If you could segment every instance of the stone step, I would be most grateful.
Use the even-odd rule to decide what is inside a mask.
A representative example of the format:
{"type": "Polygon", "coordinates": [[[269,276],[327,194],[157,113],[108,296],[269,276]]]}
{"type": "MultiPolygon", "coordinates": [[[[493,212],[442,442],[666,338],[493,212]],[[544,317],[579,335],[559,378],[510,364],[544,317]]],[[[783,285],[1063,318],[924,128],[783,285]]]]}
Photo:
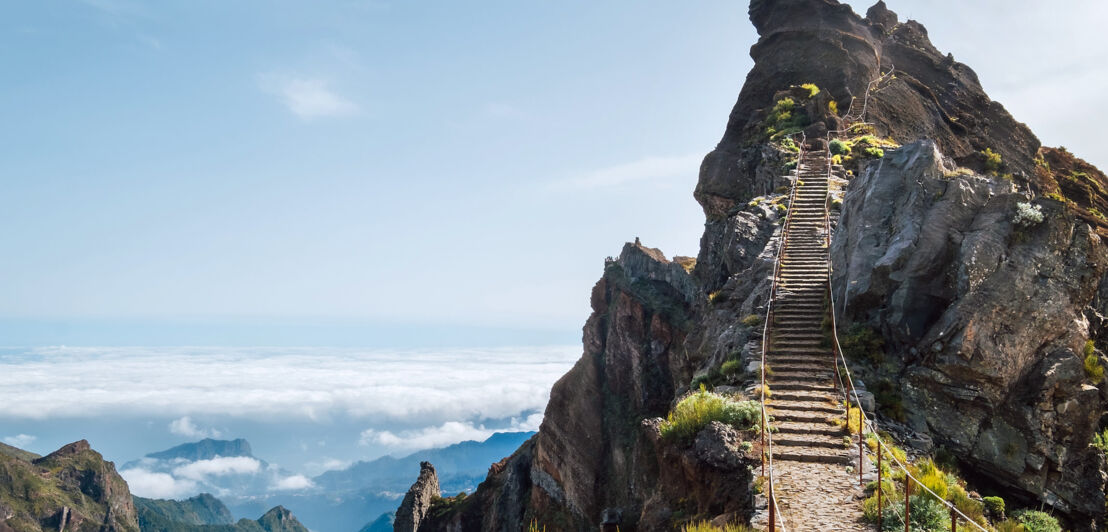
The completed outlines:
{"type": "Polygon", "coordinates": [[[809,391],[820,391],[830,393],[835,389],[831,383],[817,383],[789,380],[779,380],[767,378],[769,382],[771,391],[781,390],[796,391],[800,390],[809,391]]]}
{"type": "Polygon", "coordinates": [[[771,383],[771,389],[773,381],[815,383],[822,383],[833,382],[833,374],[829,373],[825,370],[816,372],[794,371],[786,371],[774,369],[771,364],[772,375],[767,374],[767,378],[771,383]]]}
{"type": "Polygon", "coordinates": [[[770,409],[786,411],[817,412],[824,414],[825,418],[830,418],[841,417],[844,411],[839,405],[829,401],[782,400],[776,393],[770,400],[770,409]]]}
{"type": "Polygon", "coordinates": [[[827,423],[834,417],[824,412],[806,412],[783,409],[778,409],[777,407],[773,407],[770,413],[773,420],[777,422],[796,422],[819,423],[827,423]]]}
{"type": "Polygon", "coordinates": [[[839,427],[828,422],[814,423],[782,421],[784,422],[773,422],[773,426],[777,429],[777,434],[817,434],[841,437],[847,433],[845,427],[839,427]]]}
{"type": "Polygon", "coordinates": [[[781,349],[771,349],[771,355],[782,356],[807,356],[816,357],[825,356],[830,360],[832,357],[832,352],[830,348],[811,349],[805,348],[783,348],[781,349]]]}
{"type": "Polygon", "coordinates": [[[774,459],[780,461],[786,461],[812,463],[820,463],[841,464],[848,465],[853,463],[853,455],[848,451],[845,448],[841,451],[819,448],[810,448],[799,450],[802,448],[784,447],[785,452],[774,452],[774,459]]]}
{"type": "Polygon", "coordinates": [[[830,393],[798,390],[794,391],[785,390],[777,391],[771,390],[772,394],[771,402],[778,401],[796,401],[803,402],[824,403],[838,406],[838,412],[841,413],[845,410],[839,404],[839,395],[830,393]]]}
{"type": "MultiPolygon", "coordinates": [[[[842,450],[846,448],[842,439],[832,436],[817,434],[810,435],[802,434],[791,434],[787,435],[778,435],[773,438],[773,442],[774,446],[791,447],[817,447],[842,450]]],[[[777,452],[774,457],[778,457],[777,452]]]]}

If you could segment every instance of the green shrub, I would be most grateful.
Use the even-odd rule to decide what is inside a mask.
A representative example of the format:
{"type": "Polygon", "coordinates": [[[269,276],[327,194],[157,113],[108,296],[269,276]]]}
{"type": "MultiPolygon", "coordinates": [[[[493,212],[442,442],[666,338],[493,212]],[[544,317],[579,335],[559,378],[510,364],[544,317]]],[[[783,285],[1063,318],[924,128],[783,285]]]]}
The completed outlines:
{"type": "Polygon", "coordinates": [[[840,338],[842,352],[849,359],[869,362],[875,365],[884,363],[884,353],[883,349],[884,339],[871,328],[867,327],[860,323],[856,323],[851,325],[846,334],[840,338]]]}
{"type": "Polygon", "coordinates": [[[1053,200],[1061,202],[1065,202],[1065,198],[1059,193],[1053,192],[1045,195],[1045,198],[1046,197],[1053,200]]]}
{"type": "Polygon", "coordinates": [[[1083,351],[1084,359],[1084,369],[1087,376],[1093,384],[1098,384],[1104,379],[1105,370],[1100,361],[1099,357],[1095,351],[1095,345],[1093,340],[1088,340],[1085,344],[1083,351]]]}
{"type": "Polygon", "coordinates": [[[800,87],[809,91],[808,97],[811,98],[817,95],[820,91],[819,87],[814,84],[810,83],[803,83],[800,87]]]}
{"type": "MultiPolygon", "coordinates": [[[[950,525],[948,508],[929,496],[911,495],[910,500],[911,505],[910,512],[910,531],[915,532],[928,532],[948,530],[950,525]]],[[[883,532],[900,532],[905,530],[903,518],[903,495],[900,499],[901,507],[894,511],[884,511],[882,527],[883,532]]]]}
{"type": "Polygon", "coordinates": [[[793,153],[797,153],[801,150],[795,143],[792,137],[784,137],[779,143],[780,147],[786,151],[793,153]]]}
{"type": "Polygon", "coordinates": [[[1041,511],[1027,510],[1014,513],[1015,519],[1024,526],[1027,532],[1062,532],[1062,529],[1058,521],[1051,515],[1041,511]]]}
{"type": "Polygon", "coordinates": [[[1097,448],[1102,452],[1108,453],[1108,427],[1100,432],[1094,433],[1093,438],[1091,445],[1097,448]]]}
{"type": "Polygon", "coordinates": [[[1027,532],[1027,529],[1017,521],[1009,519],[995,524],[995,532],[1027,532]]]}
{"type": "Polygon", "coordinates": [[[757,314],[750,314],[741,319],[741,323],[748,327],[755,327],[759,326],[762,322],[762,318],[757,314]]]}
{"type": "Polygon", "coordinates": [[[884,150],[880,148],[874,147],[867,147],[862,151],[866,156],[876,158],[880,158],[884,157],[884,150]]]}
{"type": "Polygon", "coordinates": [[[986,511],[992,519],[997,520],[1002,519],[1004,516],[1006,511],[1004,498],[993,496],[987,496],[983,498],[984,507],[986,511]]]}
{"type": "Polygon", "coordinates": [[[721,366],[719,371],[726,376],[733,376],[742,373],[742,369],[741,362],[736,359],[726,360],[721,366]]]}
{"type": "Polygon", "coordinates": [[[829,144],[829,149],[832,154],[841,156],[844,155],[849,155],[851,152],[851,148],[849,144],[838,139],[832,139],[829,144]]]}
{"type": "Polygon", "coordinates": [[[1002,160],[1001,155],[990,148],[986,148],[981,154],[985,157],[985,171],[993,175],[997,175],[1003,163],[1002,160]]]}
{"type": "Polygon", "coordinates": [[[1108,221],[1108,218],[1097,209],[1094,207],[1090,207],[1089,212],[1095,217],[1103,221],[1108,221]]]}
{"type": "Polygon", "coordinates": [[[662,438],[683,444],[689,444],[699,431],[712,421],[718,421],[742,430],[750,428],[761,421],[760,405],[754,401],[735,401],[721,395],[706,391],[703,387],[698,391],[681,400],[660,427],[662,438]]]}
{"type": "Polygon", "coordinates": [[[765,135],[772,140],[800,131],[809,124],[809,119],[803,108],[797,105],[792,98],[787,97],[777,101],[765,120],[765,135]]]}

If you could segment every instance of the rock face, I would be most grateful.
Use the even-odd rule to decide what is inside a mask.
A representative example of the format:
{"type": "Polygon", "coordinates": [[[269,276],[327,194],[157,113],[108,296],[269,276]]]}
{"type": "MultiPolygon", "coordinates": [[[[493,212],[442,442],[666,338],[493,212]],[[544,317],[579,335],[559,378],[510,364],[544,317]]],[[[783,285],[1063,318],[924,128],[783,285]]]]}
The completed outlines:
{"type": "Polygon", "coordinates": [[[1084,314],[1093,306],[1108,267],[1108,249],[1092,227],[1055,200],[1037,200],[1044,221],[1026,227],[1013,223],[1018,202],[1028,201],[1007,180],[971,175],[943,178],[954,168],[930,139],[908,145],[871,166],[848,186],[839,228],[832,245],[838,308],[850,319],[879,328],[897,362],[910,424],[952,451],[982,475],[1031,501],[1041,499],[1059,511],[1089,519],[1105,510],[1100,451],[1088,445],[1106,405],[1102,392],[1084,374],[1082,350],[1086,340],[1100,335],[1084,314]]]}
{"type": "Polygon", "coordinates": [[[138,532],[139,526],[135,508],[126,483],[116,472],[113,464],[91,449],[87,441],[82,440],[65,446],[47,456],[29,461],[0,452],[0,524],[18,532],[44,530],[138,532]]]}
{"type": "MultiPolygon", "coordinates": [[[[971,68],[938,51],[929,41],[925,27],[914,21],[903,22],[880,1],[863,18],[835,0],[753,0],[748,11],[760,37],[750,52],[756,64],[748,75],[721,142],[703,162],[695,195],[710,219],[719,218],[729,206],[767,192],[766,149],[755,142],[768,109],[774,105],[777,92],[791,85],[813,83],[835,101],[844,114],[855,97],[855,112],[866,106],[866,120],[874,124],[877,134],[905,143],[925,137],[934,140],[942,152],[965,166],[980,163],[979,150],[995,149],[1016,175],[1030,175],[1039,142],[1026,126],[1014,120],[1000,104],[989,99],[971,68]],[[893,68],[896,76],[865,97],[869,83],[893,68]]],[[[815,111],[815,122],[824,121],[826,129],[837,130],[842,122],[824,107],[815,111]]]]}
{"type": "Polygon", "coordinates": [[[422,462],[419,477],[405,496],[395,516],[394,527],[395,532],[414,532],[420,528],[420,524],[426,515],[428,510],[431,506],[433,500],[441,496],[438,478],[433,465],[428,462],[422,462]]]}
{"type": "Polygon", "coordinates": [[[876,141],[906,146],[856,159],[832,246],[836,302],[843,331],[854,324],[873,328],[884,343],[888,363],[870,373],[889,379],[889,389],[870,386],[879,408],[894,393],[900,396],[912,443],[950,449],[972,481],[997,489],[1018,504],[1049,506],[1076,530],[1090,530],[1104,514],[1104,457],[1089,444],[1107,407],[1108,390],[1087,377],[1082,363],[1089,348],[1097,361],[1108,340],[1108,256],[1102,239],[1108,232],[1108,177],[1063,150],[1043,148],[1033,134],[984,93],[973,71],[933,47],[922,24],[901,20],[880,1],[863,18],[835,0],[752,0],[749,13],[760,37],[750,52],[755,61],[717,147],[705,157],[694,195],[706,214],[705,230],[692,274],[641,243],[627,244],[592,290],[592,314],[584,327],[582,359],[555,385],[540,432],[509,457],[493,466],[485,482],[470,497],[441,500],[422,530],[518,530],[533,522],[559,531],[617,527],[623,531],[673,529],[684,518],[743,522],[752,516],[751,480],[739,435],[724,426],[708,425],[690,448],[669,447],[658,437],[660,420],[695,383],[705,382],[738,394],[748,390],[759,367],[758,347],[780,228],[796,146],[772,138],[768,125],[776,103],[791,97],[811,148],[824,149],[823,135],[863,116],[876,141]],[[1019,208],[1041,212],[1042,220],[1016,219],[1019,208]],[[798,86],[815,83],[820,92],[798,86]]]}
{"type": "Polygon", "coordinates": [[[752,510],[750,460],[738,449],[741,439],[733,429],[712,427],[701,434],[694,449],[670,448],[659,439],[658,425],[696,369],[684,351],[694,308],[704,302],[692,276],[657,250],[628,242],[617,260],[607,262],[604,275],[592,291],[593,313],[584,327],[584,356],[554,387],[540,432],[512,456],[493,466],[486,481],[468,499],[450,501],[451,509],[420,524],[420,530],[490,530],[515,531],[526,527],[532,520],[549,529],[570,530],[593,529],[603,521],[624,530],[669,529],[674,512],[699,511],[747,516],[752,510]],[[689,500],[686,506],[677,504],[679,493],[703,493],[703,503],[689,500]]]}

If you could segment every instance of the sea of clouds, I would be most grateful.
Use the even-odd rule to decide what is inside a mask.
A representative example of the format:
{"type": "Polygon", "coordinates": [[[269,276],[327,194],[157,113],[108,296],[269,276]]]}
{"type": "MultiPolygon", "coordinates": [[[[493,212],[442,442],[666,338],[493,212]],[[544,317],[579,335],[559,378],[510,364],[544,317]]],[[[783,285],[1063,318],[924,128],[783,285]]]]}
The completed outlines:
{"type": "MultiPolygon", "coordinates": [[[[389,420],[420,420],[423,427],[441,427],[447,431],[459,429],[448,423],[476,419],[509,418],[544,409],[552,383],[581,355],[579,346],[392,351],[331,348],[99,347],[48,347],[4,350],[0,357],[6,376],[0,380],[0,417],[39,419],[134,414],[180,417],[171,429],[185,435],[209,436],[186,416],[212,414],[259,418],[271,417],[317,419],[338,415],[389,420]]],[[[400,436],[382,435],[389,442],[400,436]]],[[[427,436],[417,430],[412,437],[427,436]]]]}

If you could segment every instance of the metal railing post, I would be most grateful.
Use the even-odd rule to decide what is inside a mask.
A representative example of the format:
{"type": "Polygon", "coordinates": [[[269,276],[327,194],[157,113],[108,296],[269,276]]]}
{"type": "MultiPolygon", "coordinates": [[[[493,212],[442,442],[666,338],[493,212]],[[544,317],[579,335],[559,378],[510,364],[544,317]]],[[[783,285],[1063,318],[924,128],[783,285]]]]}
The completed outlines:
{"type": "Polygon", "coordinates": [[[904,516],[905,532],[910,532],[910,506],[911,484],[910,480],[911,478],[907,471],[905,471],[905,511],[904,516]]]}
{"type": "Polygon", "coordinates": [[[877,485],[877,527],[878,531],[882,530],[883,513],[882,502],[883,489],[882,466],[882,450],[879,444],[877,451],[877,476],[878,480],[877,485]]]}
{"type": "Polygon", "coordinates": [[[864,427],[862,417],[862,411],[860,403],[857,399],[857,394],[855,391],[855,400],[858,404],[859,414],[858,418],[859,424],[859,456],[858,471],[859,485],[864,487],[863,476],[864,454],[864,427]]]}
{"type": "Polygon", "coordinates": [[[776,511],[775,498],[773,492],[772,482],[769,487],[769,531],[776,531],[776,511]]]}

